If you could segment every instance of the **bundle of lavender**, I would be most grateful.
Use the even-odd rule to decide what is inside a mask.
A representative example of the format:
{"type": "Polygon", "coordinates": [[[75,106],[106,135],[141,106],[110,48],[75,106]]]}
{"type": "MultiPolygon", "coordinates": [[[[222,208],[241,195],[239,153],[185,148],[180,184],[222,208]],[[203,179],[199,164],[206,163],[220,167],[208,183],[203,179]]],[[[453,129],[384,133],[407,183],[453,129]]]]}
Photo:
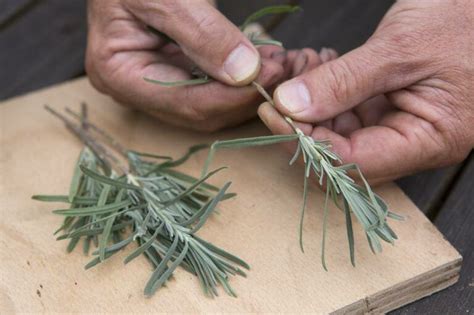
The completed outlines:
{"type": "Polygon", "coordinates": [[[91,244],[98,248],[91,253],[95,256],[84,268],[88,269],[106,260],[132,243],[137,243],[138,247],[134,248],[124,260],[125,265],[142,254],[148,259],[154,270],[144,290],[145,295],[150,296],[166,283],[178,266],[197,276],[204,292],[211,297],[219,294],[216,287],[220,284],[229,295],[236,296],[228,281],[231,275],[246,276],[242,268],[249,269],[248,265],[241,259],[207,242],[196,235],[220,202],[235,195],[227,192],[231,182],[226,183],[221,189],[205,181],[224,168],[210,172],[198,179],[176,170],[176,167],[187,161],[192,154],[209,146],[203,145],[191,147],[185,155],[175,160],[169,157],[126,150],[108,134],[90,122],[87,118],[85,104],[81,116],[67,109],[71,119],[49,107],[45,108],[63,121],[68,129],[80,138],[87,147],[80,153],[71,181],[68,195],[37,195],[32,198],[40,201],[69,203],[69,208],[52,211],[65,217],[64,222],[55,234],[61,233],[57,240],[70,240],[66,251],[71,252],[82,238],[84,254],[88,254],[91,244]]]}

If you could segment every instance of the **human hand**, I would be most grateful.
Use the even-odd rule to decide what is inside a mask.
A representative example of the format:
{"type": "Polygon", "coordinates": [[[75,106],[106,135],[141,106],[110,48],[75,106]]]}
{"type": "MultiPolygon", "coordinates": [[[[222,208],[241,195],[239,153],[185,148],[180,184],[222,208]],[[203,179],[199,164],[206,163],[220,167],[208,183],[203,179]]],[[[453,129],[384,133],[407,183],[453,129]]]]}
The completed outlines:
{"type": "Polygon", "coordinates": [[[205,0],[164,0],[160,1],[142,0],[89,0],[88,7],[89,30],[86,60],[86,70],[93,85],[100,91],[110,95],[119,102],[145,111],[164,121],[177,125],[205,131],[211,131],[227,126],[237,124],[256,115],[256,104],[261,99],[253,87],[235,87],[245,85],[256,79],[260,84],[269,87],[281,80],[284,70],[281,63],[270,58],[279,48],[266,46],[260,49],[260,53],[241,32],[241,31],[205,0]],[[164,81],[186,80],[191,78],[191,69],[196,65],[206,73],[218,80],[204,85],[169,88],[145,82],[144,77],[164,81]],[[150,31],[148,25],[177,41],[179,47],[150,31]]]}
{"type": "MultiPolygon", "coordinates": [[[[296,120],[304,132],[316,139],[329,139],[333,144],[334,151],[340,155],[344,163],[357,163],[367,178],[373,183],[388,181],[420,170],[448,165],[463,160],[474,146],[474,68],[473,31],[474,2],[469,0],[458,0],[414,1],[407,0],[396,2],[388,12],[371,38],[363,45],[339,58],[317,67],[279,86],[273,94],[278,111],[296,120]]],[[[288,133],[292,131],[282,118],[267,102],[258,109],[260,117],[274,133],[288,133]]]]}

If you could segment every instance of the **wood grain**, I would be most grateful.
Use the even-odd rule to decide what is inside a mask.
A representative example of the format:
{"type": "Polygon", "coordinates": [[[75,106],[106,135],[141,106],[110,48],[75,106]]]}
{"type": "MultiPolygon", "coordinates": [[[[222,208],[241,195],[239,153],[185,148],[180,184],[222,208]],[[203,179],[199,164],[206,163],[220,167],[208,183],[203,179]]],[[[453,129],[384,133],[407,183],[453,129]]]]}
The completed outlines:
{"type": "MultiPolygon", "coordinates": [[[[90,259],[78,251],[67,256],[64,243],[55,242],[52,232],[62,219],[50,213],[52,205],[32,201],[29,196],[39,193],[55,194],[64,192],[81,145],[60,123],[41,108],[45,102],[57,108],[86,101],[91,105],[91,115],[127,145],[134,142],[134,149],[179,154],[192,144],[227,138],[258,135],[266,132],[261,124],[254,123],[215,135],[204,135],[159,124],[156,120],[116,105],[113,101],[92,89],[86,80],[80,80],[9,101],[0,105],[0,146],[8,149],[0,151],[0,200],[2,220],[0,224],[0,313],[25,312],[163,312],[223,312],[256,313],[273,312],[312,313],[388,311],[456,282],[461,257],[405,195],[393,183],[380,187],[378,191],[393,209],[407,218],[406,222],[391,222],[400,239],[395,246],[385,246],[382,255],[372,255],[359,226],[355,225],[357,268],[350,266],[343,214],[331,208],[327,252],[329,272],[324,271],[320,263],[321,226],[323,194],[313,187],[304,230],[306,251],[303,255],[298,248],[297,233],[302,184],[302,170],[288,166],[288,156],[272,147],[220,152],[215,162],[215,168],[225,162],[231,168],[214,181],[219,183],[232,178],[232,190],[239,193],[238,197],[222,204],[220,215],[214,215],[200,235],[247,260],[253,268],[247,278],[235,278],[230,281],[240,296],[236,299],[223,295],[215,300],[204,297],[195,278],[181,269],[177,272],[174,281],[152,298],[143,298],[143,287],[151,270],[144,258],[124,267],[121,260],[127,252],[92,270],[84,271],[83,266],[90,259]]],[[[191,160],[183,169],[197,175],[205,157],[205,152],[191,160]]]]}

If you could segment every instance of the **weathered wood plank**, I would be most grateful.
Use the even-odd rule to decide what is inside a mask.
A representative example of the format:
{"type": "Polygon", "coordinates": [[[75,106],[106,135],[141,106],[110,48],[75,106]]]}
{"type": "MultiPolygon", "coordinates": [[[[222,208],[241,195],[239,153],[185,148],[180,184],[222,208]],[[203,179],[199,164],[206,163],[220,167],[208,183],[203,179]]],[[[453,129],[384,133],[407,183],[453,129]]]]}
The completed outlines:
{"type": "Polygon", "coordinates": [[[474,235],[473,231],[474,217],[474,156],[472,153],[469,161],[463,168],[462,173],[459,179],[452,188],[451,192],[442,207],[434,222],[438,228],[451,243],[459,250],[463,257],[463,263],[459,282],[455,285],[430,297],[401,309],[392,314],[469,314],[474,312],[474,252],[472,249],[474,242],[474,235]]]}
{"type": "Polygon", "coordinates": [[[452,185],[454,185],[455,180],[462,167],[463,163],[440,169],[426,171],[403,178],[397,181],[397,183],[417,206],[432,220],[442,205],[444,200],[447,196],[452,185]]]}
{"type": "Polygon", "coordinates": [[[341,53],[343,53],[360,45],[370,36],[385,13],[394,1],[390,0],[381,0],[377,1],[365,0],[350,0],[320,1],[304,0],[299,2],[303,11],[289,16],[274,30],[273,35],[284,42],[286,47],[292,48],[311,47],[319,50],[322,47],[326,46],[333,47],[341,53]]]}
{"type": "MultiPolygon", "coordinates": [[[[17,19],[0,33],[0,67],[2,74],[0,78],[0,100],[9,97],[68,79],[83,73],[83,63],[86,39],[86,1],[78,0],[65,1],[61,0],[51,0],[42,2],[32,8],[17,19]]],[[[11,5],[14,0],[7,0],[4,5],[11,5]]]]}

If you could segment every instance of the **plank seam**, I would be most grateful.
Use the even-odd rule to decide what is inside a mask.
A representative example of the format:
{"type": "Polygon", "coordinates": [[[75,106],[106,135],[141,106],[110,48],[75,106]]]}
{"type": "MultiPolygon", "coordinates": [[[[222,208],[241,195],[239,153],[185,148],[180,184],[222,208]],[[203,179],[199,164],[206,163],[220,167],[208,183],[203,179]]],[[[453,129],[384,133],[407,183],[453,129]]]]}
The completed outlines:
{"type": "Polygon", "coordinates": [[[430,220],[430,221],[434,222],[438,216],[445,205],[450,195],[455,189],[460,178],[465,170],[469,164],[469,161],[474,158],[474,154],[471,152],[467,158],[461,164],[449,181],[445,188],[441,191],[440,195],[441,195],[431,208],[427,211],[426,215],[430,220]]]}
{"type": "Polygon", "coordinates": [[[15,23],[18,19],[22,17],[29,12],[37,5],[43,1],[44,0],[31,0],[26,3],[15,10],[8,15],[1,21],[0,22],[0,31],[1,31],[15,23]]]}

